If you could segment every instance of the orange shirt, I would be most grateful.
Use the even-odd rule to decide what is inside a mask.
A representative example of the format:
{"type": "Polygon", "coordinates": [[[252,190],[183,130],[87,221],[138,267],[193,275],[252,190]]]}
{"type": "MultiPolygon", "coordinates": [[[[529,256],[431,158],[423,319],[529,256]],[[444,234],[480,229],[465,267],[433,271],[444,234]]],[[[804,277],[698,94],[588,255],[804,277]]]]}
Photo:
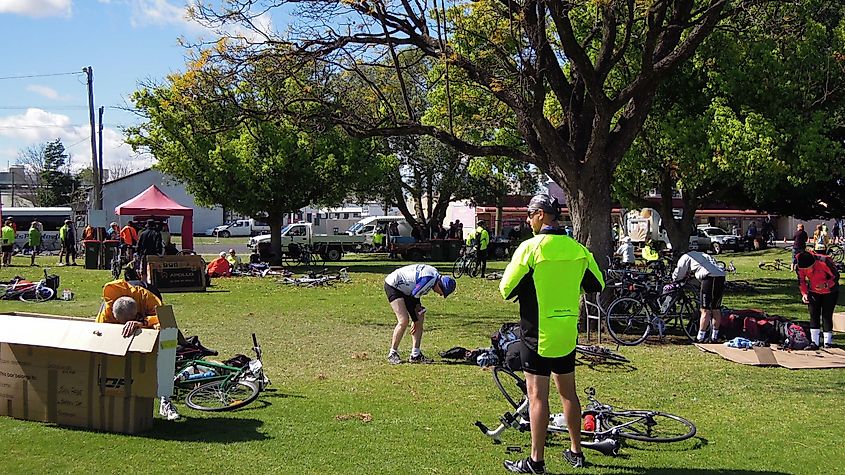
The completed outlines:
{"type": "Polygon", "coordinates": [[[138,240],[138,234],[136,229],[128,225],[125,225],[120,232],[120,236],[123,243],[131,246],[136,244],[138,240]]]}
{"type": "Polygon", "coordinates": [[[156,313],[156,308],[162,304],[161,300],[153,293],[142,287],[136,287],[123,280],[116,280],[106,284],[103,288],[103,297],[104,303],[97,317],[97,323],[119,323],[112,312],[112,306],[115,300],[122,297],[130,297],[134,299],[138,306],[138,311],[146,317],[147,327],[157,327],[159,323],[156,313]]]}

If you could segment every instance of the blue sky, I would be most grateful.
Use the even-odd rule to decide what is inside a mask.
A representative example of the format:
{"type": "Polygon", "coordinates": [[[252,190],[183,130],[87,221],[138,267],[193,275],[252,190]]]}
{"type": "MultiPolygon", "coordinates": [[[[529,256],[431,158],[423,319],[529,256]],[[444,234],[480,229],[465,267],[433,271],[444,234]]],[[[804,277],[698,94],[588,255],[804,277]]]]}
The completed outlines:
{"type": "Polygon", "coordinates": [[[128,104],[128,96],[145,80],[161,81],[168,73],[183,70],[188,51],[177,42],[181,36],[189,40],[212,38],[211,33],[186,18],[185,0],[0,0],[0,37],[4,46],[4,60],[0,68],[0,78],[73,72],[78,74],[44,77],[0,79],[0,170],[14,164],[21,149],[60,137],[72,156],[72,166],[77,169],[91,164],[87,91],[82,67],[93,66],[95,107],[105,106],[104,161],[106,168],[115,163],[124,163],[137,170],[152,163],[151,157],[137,156],[122,142],[123,136],[120,127],[138,121],[131,113],[117,109],[128,104]]]}

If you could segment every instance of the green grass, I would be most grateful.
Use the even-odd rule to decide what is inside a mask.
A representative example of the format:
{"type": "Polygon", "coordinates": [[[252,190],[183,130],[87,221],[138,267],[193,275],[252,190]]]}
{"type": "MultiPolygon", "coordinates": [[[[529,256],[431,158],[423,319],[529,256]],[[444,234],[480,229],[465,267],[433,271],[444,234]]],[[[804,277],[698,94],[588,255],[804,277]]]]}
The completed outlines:
{"type": "MultiPolygon", "coordinates": [[[[349,266],[354,282],[329,288],[295,288],[274,283],[273,279],[217,279],[207,293],[165,294],[185,334],[199,334],[206,345],[219,350],[224,357],[250,351],[250,333],[257,332],[265,352],[265,365],[274,385],[253,404],[233,413],[214,414],[192,411],[179,404],[185,420],[173,423],[157,419],[151,432],[135,436],[90,432],[0,417],[3,473],[76,472],[180,473],[188,470],[202,473],[473,474],[501,473],[507,444],[528,448],[529,435],[510,430],[502,445],[494,445],[472,425],[477,419],[492,425],[508,407],[495,389],[489,372],[470,365],[388,365],[384,360],[395,320],[382,292],[382,278],[398,263],[363,260],[342,263],[349,266]],[[369,413],[373,421],[338,420],[337,415],[369,413]]],[[[845,466],[841,445],[845,396],[845,370],[791,370],[740,366],[686,345],[646,344],[623,351],[633,362],[628,368],[578,366],[578,388],[594,386],[601,400],[621,407],[657,409],[681,415],[697,423],[699,436],[686,442],[659,446],[631,442],[616,458],[588,452],[589,473],[656,474],[685,473],[697,474],[832,473],[845,466]]],[[[430,356],[456,345],[472,348],[489,345],[489,334],[503,322],[517,320],[517,306],[499,298],[496,282],[462,277],[455,295],[445,300],[434,295],[423,299],[429,310],[423,348],[430,356]]],[[[753,282],[763,293],[726,297],[725,304],[737,308],[754,307],[787,316],[807,318],[791,273],[756,270],[757,261],[789,256],[780,250],[721,257],[739,266],[739,277],[753,282]]],[[[0,311],[24,310],[93,317],[99,305],[100,289],[109,278],[108,272],[59,267],[52,269],[77,296],[73,303],[51,302],[37,306],[0,300],[0,311]]],[[[546,452],[551,473],[572,473],[559,456],[565,445],[559,438],[546,452]]],[[[37,278],[39,268],[0,269],[0,281],[17,274],[37,278]]],[[[401,349],[407,358],[411,338],[406,336],[401,349]]],[[[56,260],[46,257],[39,260],[43,266],[56,260]]],[[[491,267],[502,269],[505,263],[491,263],[491,267]]]]}

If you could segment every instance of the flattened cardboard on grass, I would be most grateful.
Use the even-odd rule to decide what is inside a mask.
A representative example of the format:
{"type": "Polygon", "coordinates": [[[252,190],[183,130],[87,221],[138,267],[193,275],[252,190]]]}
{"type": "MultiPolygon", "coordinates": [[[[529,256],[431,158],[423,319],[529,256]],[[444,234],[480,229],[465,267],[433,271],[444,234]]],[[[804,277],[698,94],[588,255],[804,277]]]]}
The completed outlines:
{"type": "Polygon", "coordinates": [[[776,346],[770,347],[758,347],[747,349],[730,348],[722,344],[694,344],[700,349],[706,352],[716,353],[726,359],[741,364],[757,366],[780,366],[790,369],[820,369],[845,368],[845,350],[839,349],[822,349],[818,351],[787,351],[779,350],[776,346]]]}
{"type": "Polygon", "coordinates": [[[152,428],[154,398],[172,394],[177,329],[171,306],[163,306],[158,309],[162,330],[141,330],[129,338],[122,337],[122,325],[96,323],[87,319],[35,314],[15,313],[0,315],[0,414],[17,418],[114,432],[135,433],[152,428]]]}

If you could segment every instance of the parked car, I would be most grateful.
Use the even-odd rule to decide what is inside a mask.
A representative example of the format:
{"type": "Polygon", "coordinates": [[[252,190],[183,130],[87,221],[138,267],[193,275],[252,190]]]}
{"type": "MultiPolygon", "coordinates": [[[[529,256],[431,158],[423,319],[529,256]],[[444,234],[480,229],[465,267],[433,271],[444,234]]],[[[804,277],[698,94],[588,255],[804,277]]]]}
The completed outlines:
{"type": "Polygon", "coordinates": [[[740,250],[740,246],[741,238],[721,228],[707,225],[702,225],[697,228],[700,244],[702,239],[707,239],[710,245],[702,249],[708,249],[717,254],[727,250],[731,250],[736,251],[740,250]]]}
{"type": "Polygon", "coordinates": [[[224,238],[234,236],[252,236],[269,233],[270,229],[268,224],[252,219],[242,219],[206,230],[206,235],[211,236],[218,236],[224,238]]]}

